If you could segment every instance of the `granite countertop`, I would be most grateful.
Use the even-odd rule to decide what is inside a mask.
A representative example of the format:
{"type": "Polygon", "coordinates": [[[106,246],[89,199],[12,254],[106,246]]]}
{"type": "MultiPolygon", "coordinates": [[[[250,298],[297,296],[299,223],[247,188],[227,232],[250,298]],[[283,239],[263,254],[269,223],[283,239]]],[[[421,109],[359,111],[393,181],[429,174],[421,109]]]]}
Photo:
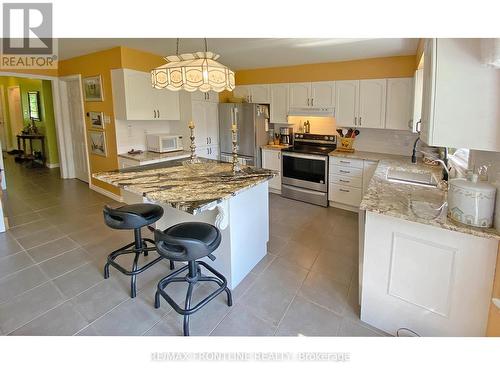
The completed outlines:
{"type": "Polygon", "coordinates": [[[278,150],[286,149],[292,146],[288,145],[272,145],[266,144],[268,145],[263,145],[262,144],[261,149],[278,150]]]}
{"type": "Polygon", "coordinates": [[[446,192],[438,188],[426,187],[388,181],[386,177],[389,167],[404,171],[421,173],[430,172],[439,180],[441,179],[441,167],[428,166],[420,162],[415,165],[406,160],[385,159],[380,161],[369,185],[368,189],[361,202],[360,209],[424,224],[438,227],[449,230],[486,238],[500,239],[500,233],[495,228],[479,228],[468,226],[454,221],[448,217],[446,207],[440,211],[434,210],[447,200],[446,192]],[[411,201],[415,202],[412,207],[411,201]]]}
{"type": "Polygon", "coordinates": [[[130,154],[126,153],[117,155],[120,157],[140,162],[155,161],[162,161],[171,159],[175,158],[176,159],[190,156],[190,152],[183,150],[181,151],[176,151],[165,153],[160,153],[145,151],[140,154],[130,154]]]}
{"type": "Polygon", "coordinates": [[[121,188],[127,191],[146,197],[149,201],[161,204],[166,204],[192,214],[197,214],[214,207],[219,203],[274,177],[275,172],[269,170],[252,167],[242,167],[242,171],[236,174],[232,173],[232,164],[213,161],[208,162],[210,169],[198,170],[182,165],[183,160],[175,160],[152,165],[128,168],[116,171],[95,173],[93,177],[99,180],[121,188]]]}
{"type": "Polygon", "coordinates": [[[351,153],[347,152],[343,152],[335,150],[329,153],[329,156],[341,157],[346,158],[366,160],[373,161],[378,161],[386,159],[403,160],[410,160],[410,156],[381,153],[362,151],[355,151],[351,153]]]}

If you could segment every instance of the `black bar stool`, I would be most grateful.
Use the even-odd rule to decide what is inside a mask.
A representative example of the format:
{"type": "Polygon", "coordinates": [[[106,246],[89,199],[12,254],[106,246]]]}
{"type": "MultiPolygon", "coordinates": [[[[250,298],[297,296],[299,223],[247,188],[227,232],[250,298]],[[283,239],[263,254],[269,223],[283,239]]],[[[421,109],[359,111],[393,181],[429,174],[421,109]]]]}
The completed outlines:
{"type": "MultiPolygon", "coordinates": [[[[133,299],[136,295],[136,278],[138,274],[144,271],[160,261],[164,257],[160,256],[138,269],[138,261],[141,254],[148,257],[148,252],[152,250],[156,251],[155,242],[148,238],[142,238],[141,228],[149,225],[155,222],[161,218],[164,211],[162,207],[158,205],[145,203],[135,204],[127,205],[114,209],[105,204],[103,211],[105,223],[111,228],[121,230],[134,230],[134,242],[120,248],[114,251],[108,255],[107,262],[104,267],[104,278],[109,279],[109,265],[126,275],[131,276],[131,296],[133,299]],[[119,264],[115,262],[116,258],[123,254],[135,254],[131,270],[127,270],[119,264]],[[148,243],[152,244],[153,246],[148,247],[148,243]]],[[[174,264],[172,260],[170,263],[170,269],[174,269],[174,264]]]]}
{"type": "Polygon", "coordinates": [[[155,295],[155,308],[160,308],[160,295],[169,303],[176,312],[184,316],[184,323],[183,328],[184,336],[189,336],[189,316],[199,310],[223,291],[227,293],[227,305],[232,307],[232,297],[231,292],[227,286],[227,281],[223,275],[204,262],[197,260],[206,256],[213,261],[216,257],[211,254],[220,246],[222,237],[220,232],[215,226],[200,222],[185,222],[173,226],[163,231],[155,230],[155,240],[158,253],[171,261],[180,261],[189,263],[159,281],[155,295]],[[191,301],[193,289],[196,283],[205,281],[216,282],[220,287],[202,300],[192,308],[191,301]],[[174,282],[188,282],[188,287],[184,307],[180,307],[164,290],[168,284],[174,282]],[[201,265],[210,272],[215,276],[206,276],[201,273],[201,265]],[[176,276],[188,269],[187,276],[176,276]]]}

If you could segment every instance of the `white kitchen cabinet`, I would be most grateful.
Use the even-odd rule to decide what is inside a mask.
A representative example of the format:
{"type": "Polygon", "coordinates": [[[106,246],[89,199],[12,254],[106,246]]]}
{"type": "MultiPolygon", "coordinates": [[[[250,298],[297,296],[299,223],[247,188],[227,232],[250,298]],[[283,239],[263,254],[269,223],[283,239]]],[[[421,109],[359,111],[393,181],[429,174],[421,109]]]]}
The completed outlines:
{"type": "Polygon", "coordinates": [[[361,320],[394,336],[400,332],[404,334],[410,330],[421,336],[485,336],[498,248],[498,240],[474,236],[371,212],[366,212],[363,252],[361,286],[361,320]]]}
{"type": "Polygon", "coordinates": [[[500,122],[500,112],[498,108],[500,93],[500,70],[489,67],[482,63],[481,39],[448,39],[426,39],[424,51],[424,65],[421,136],[422,140],[429,145],[490,151],[500,151],[500,139],[498,130],[500,122]]]}
{"type": "Polygon", "coordinates": [[[211,145],[207,146],[196,148],[196,152],[197,156],[204,158],[215,160],[219,160],[220,159],[219,150],[219,146],[217,145],[211,145]]]}
{"type": "Polygon", "coordinates": [[[357,124],[359,127],[374,128],[380,129],[385,128],[386,100],[386,95],[387,79],[371,79],[369,80],[361,80],[359,88],[359,108],[357,124]]]}
{"type": "Polygon", "coordinates": [[[270,98],[271,96],[270,105],[270,123],[287,123],[288,105],[288,84],[270,84],[270,98]]]}
{"type": "Polygon", "coordinates": [[[363,160],[363,196],[365,195],[368,189],[369,184],[374,174],[378,164],[378,162],[365,160],[364,162],[363,160]]]}
{"type": "Polygon", "coordinates": [[[199,147],[214,146],[219,144],[218,129],[219,131],[218,116],[218,104],[206,101],[192,100],[191,107],[192,105],[192,119],[195,125],[195,144],[199,147]]]}
{"type": "Polygon", "coordinates": [[[261,85],[251,85],[250,88],[250,98],[249,102],[253,103],[262,104],[269,104],[270,102],[270,97],[269,86],[268,84],[265,84],[261,85]]]}
{"type": "Polygon", "coordinates": [[[198,91],[196,91],[191,93],[191,98],[192,100],[205,101],[209,102],[218,103],[219,101],[219,95],[218,93],[213,91],[204,92],[198,91]]]}
{"type": "Polygon", "coordinates": [[[137,71],[129,69],[116,69],[111,71],[112,78],[113,98],[115,117],[121,120],[180,120],[179,93],[164,89],[156,89],[151,86],[151,73],[137,71]]]}
{"type": "Polygon", "coordinates": [[[262,149],[262,166],[263,168],[272,170],[278,173],[277,175],[269,181],[269,188],[271,192],[280,193],[281,191],[281,151],[279,150],[262,149]]]}
{"type": "Polygon", "coordinates": [[[336,96],[335,87],[336,87],[335,82],[329,81],[323,81],[319,82],[311,82],[311,106],[317,108],[335,108],[335,94],[336,96]]]}
{"type": "Polygon", "coordinates": [[[311,82],[304,82],[302,83],[293,83],[289,84],[289,88],[290,108],[301,108],[310,106],[311,86],[311,82]]]}
{"type": "Polygon", "coordinates": [[[345,80],[336,82],[336,94],[335,117],[337,127],[355,127],[358,125],[357,120],[358,115],[359,93],[359,80],[345,80]]]}
{"type": "Polygon", "coordinates": [[[344,158],[340,156],[329,156],[329,197],[330,205],[341,208],[353,211],[358,211],[362,198],[366,193],[370,181],[377,167],[378,162],[351,158],[344,158]]]}
{"type": "Polygon", "coordinates": [[[290,108],[335,108],[335,82],[329,81],[320,81],[318,82],[313,82],[293,83],[289,84],[290,108]]]}
{"type": "Polygon", "coordinates": [[[404,130],[412,130],[413,126],[413,118],[412,114],[414,89],[413,88],[413,78],[392,78],[387,80],[387,97],[386,110],[385,129],[404,130]]]}
{"type": "Polygon", "coordinates": [[[413,112],[412,131],[416,132],[420,131],[421,121],[422,106],[423,84],[423,69],[418,69],[420,70],[416,70],[414,77],[414,84],[413,107],[413,112]]]}
{"type": "Polygon", "coordinates": [[[243,98],[246,102],[250,103],[265,104],[270,104],[270,85],[266,84],[262,84],[260,85],[246,85],[236,86],[233,92],[233,96],[243,98]]]}
{"type": "Polygon", "coordinates": [[[248,102],[250,101],[250,86],[246,85],[238,85],[240,86],[235,86],[235,87],[232,93],[233,93],[233,96],[237,98],[242,98],[248,102]]]}

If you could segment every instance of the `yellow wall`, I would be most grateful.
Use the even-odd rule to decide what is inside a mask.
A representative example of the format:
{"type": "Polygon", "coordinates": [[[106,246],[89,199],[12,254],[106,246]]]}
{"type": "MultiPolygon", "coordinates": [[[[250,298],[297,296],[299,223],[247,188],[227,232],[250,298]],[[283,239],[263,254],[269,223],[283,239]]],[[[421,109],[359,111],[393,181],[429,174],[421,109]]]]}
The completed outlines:
{"type": "Polygon", "coordinates": [[[271,83],[281,83],[338,80],[363,79],[413,77],[415,69],[415,55],[409,56],[399,56],[337,62],[277,67],[235,71],[236,85],[271,83]]]}
{"type": "MultiPolygon", "coordinates": [[[[82,78],[99,75],[101,75],[103,95],[103,101],[99,102],[88,102],[84,101],[84,108],[85,112],[92,111],[104,112],[104,116],[109,116],[111,120],[111,124],[105,124],[105,129],[107,149],[107,156],[105,157],[89,153],[91,173],[113,170],[118,168],[116,139],[112,93],[111,76],[111,70],[116,69],[121,67],[121,48],[117,47],[111,49],[73,58],[59,62],[59,76],[65,76],[77,74],[81,74],[82,78]]],[[[92,179],[92,184],[108,190],[119,195],[119,189],[99,181],[92,179]]],[[[90,123],[89,118],[85,116],[87,129],[90,130],[90,123]]]]}
{"type": "Polygon", "coordinates": [[[148,72],[157,67],[166,63],[163,57],[153,54],[125,47],[121,47],[121,67],[124,68],[134,69],[135,70],[148,72]]]}
{"type": "Polygon", "coordinates": [[[424,42],[425,40],[421,38],[418,43],[417,48],[415,62],[415,69],[419,69],[420,68],[422,63],[423,63],[422,59],[424,50],[424,42]]]}

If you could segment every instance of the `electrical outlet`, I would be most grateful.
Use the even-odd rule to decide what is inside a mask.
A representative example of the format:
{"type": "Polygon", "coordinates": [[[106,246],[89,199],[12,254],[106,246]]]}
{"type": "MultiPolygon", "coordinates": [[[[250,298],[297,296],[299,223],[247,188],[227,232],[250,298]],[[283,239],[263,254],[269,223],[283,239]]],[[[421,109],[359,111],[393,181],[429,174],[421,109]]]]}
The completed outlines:
{"type": "Polygon", "coordinates": [[[104,115],[104,121],[106,124],[110,124],[111,123],[111,119],[109,115],[104,115]]]}

